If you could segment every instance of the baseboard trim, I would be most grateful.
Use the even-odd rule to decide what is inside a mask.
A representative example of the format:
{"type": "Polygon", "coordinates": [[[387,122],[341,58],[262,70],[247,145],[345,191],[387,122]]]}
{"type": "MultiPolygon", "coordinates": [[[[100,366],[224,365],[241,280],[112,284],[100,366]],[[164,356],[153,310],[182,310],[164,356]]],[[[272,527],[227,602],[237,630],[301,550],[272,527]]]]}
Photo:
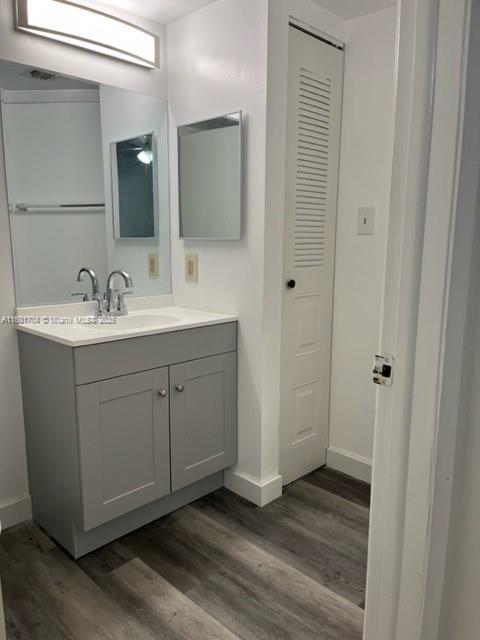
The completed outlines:
{"type": "Polygon", "coordinates": [[[262,482],[260,482],[246,475],[244,475],[236,471],[226,470],[224,477],[224,483],[226,488],[256,505],[262,507],[278,498],[282,495],[282,476],[278,475],[272,477],[262,482]]]}
{"type": "Polygon", "coordinates": [[[344,450],[331,447],[327,449],[327,466],[364,482],[371,484],[372,468],[371,460],[357,455],[345,450],[344,450]]]}
{"type": "Polygon", "coordinates": [[[1,529],[2,531],[21,523],[32,519],[31,499],[29,495],[25,497],[21,498],[0,507],[0,515],[1,529]]]}

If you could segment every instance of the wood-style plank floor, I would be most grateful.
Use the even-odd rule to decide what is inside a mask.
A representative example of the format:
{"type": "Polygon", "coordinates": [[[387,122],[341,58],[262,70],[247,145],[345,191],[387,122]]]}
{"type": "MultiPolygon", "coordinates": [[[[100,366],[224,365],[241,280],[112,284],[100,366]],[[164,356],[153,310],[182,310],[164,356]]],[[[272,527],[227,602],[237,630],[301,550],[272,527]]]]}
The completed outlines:
{"type": "Polygon", "coordinates": [[[288,486],[281,498],[261,509],[223,489],[148,525],[75,562],[32,524],[21,525],[0,535],[0,564],[8,640],[33,640],[361,640],[362,634],[367,553],[369,486],[330,470],[321,469],[288,486]]]}

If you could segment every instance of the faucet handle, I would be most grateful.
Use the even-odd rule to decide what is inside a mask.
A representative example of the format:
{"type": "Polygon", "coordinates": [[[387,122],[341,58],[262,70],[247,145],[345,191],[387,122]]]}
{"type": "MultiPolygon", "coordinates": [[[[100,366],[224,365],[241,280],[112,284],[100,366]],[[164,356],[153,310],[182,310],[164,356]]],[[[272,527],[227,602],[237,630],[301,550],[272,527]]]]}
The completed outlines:
{"type": "Polygon", "coordinates": [[[116,304],[117,311],[122,312],[127,312],[127,308],[125,302],[125,296],[134,294],[133,293],[133,291],[125,291],[118,293],[117,302],[117,306],[116,304]]]}
{"type": "Polygon", "coordinates": [[[95,314],[98,318],[104,315],[106,310],[106,299],[105,294],[101,295],[99,294],[94,296],[93,296],[92,300],[96,303],[97,306],[95,314]]]}
{"type": "Polygon", "coordinates": [[[90,297],[88,293],[80,292],[72,292],[71,296],[73,297],[78,296],[82,296],[82,300],[83,302],[87,302],[90,301],[90,297]]]}

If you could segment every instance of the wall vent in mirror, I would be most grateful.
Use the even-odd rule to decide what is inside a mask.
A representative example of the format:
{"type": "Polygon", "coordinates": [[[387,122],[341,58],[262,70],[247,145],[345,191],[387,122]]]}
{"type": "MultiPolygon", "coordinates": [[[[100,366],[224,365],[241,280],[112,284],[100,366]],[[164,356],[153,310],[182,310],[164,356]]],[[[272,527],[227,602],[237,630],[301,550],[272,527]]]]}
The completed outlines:
{"type": "Polygon", "coordinates": [[[156,195],[156,149],[154,134],[150,132],[142,135],[112,143],[110,147],[111,151],[112,185],[115,239],[130,239],[155,238],[157,234],[157,215],[158,207],[156,195]]]}
{"type": "Polygon", "coordinates": [[[38,69],[26,69],[19,75],[43,82],[47,81],[50,82],[58,80],[61,76],[57,74],[45,71],[38,69]]]}
{"type": "Polygon", "coordinates": [[[180,237],[188,239],[231,240],[240,239],[242,226],[242,111],[212,119],[178,127],[179,181],[180,218],[180,237]]]}
{"type": "Polygon", "coordinates": [[[100,11],[65,0],[15,0],[15,26],[17,30],[54,40],[132,63],[152,68],[159,66],[159,40],[158,36],[130,23],[100,11]]]}

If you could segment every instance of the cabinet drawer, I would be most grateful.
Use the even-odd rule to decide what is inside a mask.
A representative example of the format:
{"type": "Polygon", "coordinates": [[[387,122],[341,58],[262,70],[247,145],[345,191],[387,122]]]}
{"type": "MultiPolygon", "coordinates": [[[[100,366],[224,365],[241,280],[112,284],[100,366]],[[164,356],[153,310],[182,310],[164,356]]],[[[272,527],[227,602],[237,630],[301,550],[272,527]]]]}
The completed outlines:
{"type": "Polygon", "coordinates": [[[171,332],[79,347],[74,349],[74,364],[76,385],[80,385],[177,363],[236,350],[236,322],[171,332]]]}
{"type": "Polygon", "coordinates": [[[89,530],[170,493],[169,401],[168,397],[169,381],[168,368],[163,368],[77,387],[78,433],[84,531],[89,530]]]}
{"type": "Polygon", "coordinates": [[[234,352],[190,362],[170,367],[171,452],[171,467],[172,491],[175,491],[214,473],[234,464],[236,460],[236,358],[234,352]]]}

